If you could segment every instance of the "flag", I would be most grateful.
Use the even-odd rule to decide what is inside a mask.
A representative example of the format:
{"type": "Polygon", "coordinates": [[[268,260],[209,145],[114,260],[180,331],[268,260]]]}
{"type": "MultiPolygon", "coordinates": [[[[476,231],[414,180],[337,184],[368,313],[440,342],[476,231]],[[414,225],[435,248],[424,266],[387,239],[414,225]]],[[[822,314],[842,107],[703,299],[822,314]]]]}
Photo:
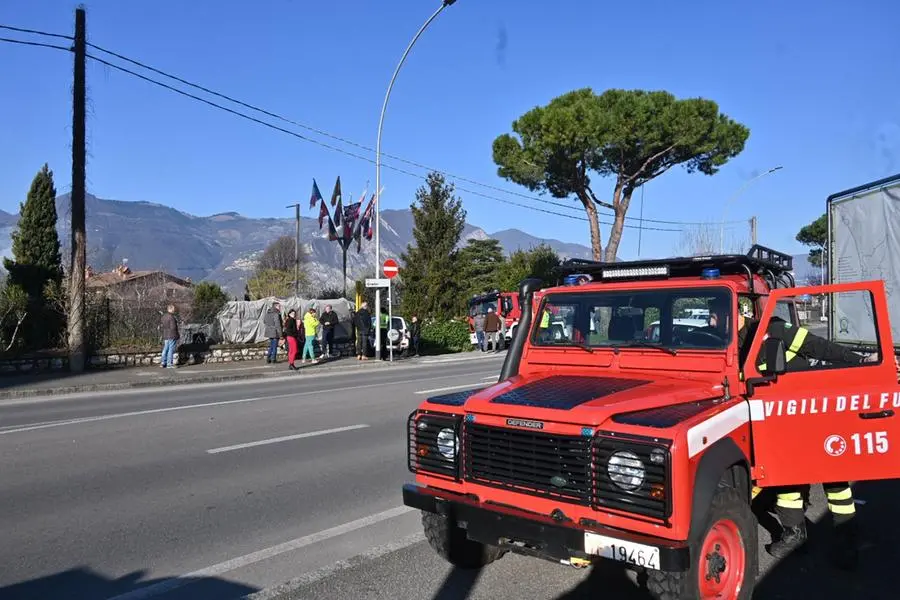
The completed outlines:
{"type": "Polygon", "coordinates": [[[331,206],[333,207],[340,201],[341,197],[341,187],[340,176],[338,176],[336,181],[331,200],[331,206]]]}
{"type": "Polygon", "coordinates": [[[330,218],[326,203],[325,204],[324,199],[320,199],[320,207],[318,220],[320,229],[322,229],[324,222],[324,218],[330,218]]]}
{"type": "Polygon", "coordinates": [[[329,238],[328,236],[329,241],[335,241],[339,239],[333,220],[329,219],[329,238]]]}
{"type": "Polygon", "coordinates": [[[374,193],[364,213],[359,226],[367,240],[371,240],[373,233],[372,221],[374,208],[375,195],[374,193]]]}
{"type": "Polygon", "coordinates": [[[310,209],[315,208],[316,203],[323,200],[323,199],[316,182],[313,178],[313,186],[310,201],[310,209]]]}
{"type": "Polygon", "coordinates": [[[361,204],[362,203],[358,202],[345,206],[343,210],[343,218],[345,222],[349,221],[351,228],[358,218],[360,213],[361,204]]]}
{"type": "Polygon", "coordinates": [[[336,208],[335,208],[333,220],[334,220],[335,226],[341,226],[343,215],[343,211],[342,202],[340,197],[338,197],[337,204],[336,208]]]}

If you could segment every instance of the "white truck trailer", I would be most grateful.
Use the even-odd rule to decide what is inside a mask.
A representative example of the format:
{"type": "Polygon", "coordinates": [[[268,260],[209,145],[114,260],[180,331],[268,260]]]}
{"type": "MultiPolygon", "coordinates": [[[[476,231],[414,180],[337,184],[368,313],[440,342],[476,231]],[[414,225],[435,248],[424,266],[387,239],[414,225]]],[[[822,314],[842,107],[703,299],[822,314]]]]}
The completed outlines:
{"type": "MultiPolygon", "coordinates": [[[[900,342],[900,174],[830,195],[825,201],[828,226],[827,253],[828,281],[834,284],[883,279],[886,289],[893,340],[900,342]]],[[[870,299],[865,293],[850,293],[834,294],[827,310],[830,339],[866,349],[875,346],[876,331],[870,299]]],[[[895,346],[895,353],[900,352],[900,346],[895,346]]]]}

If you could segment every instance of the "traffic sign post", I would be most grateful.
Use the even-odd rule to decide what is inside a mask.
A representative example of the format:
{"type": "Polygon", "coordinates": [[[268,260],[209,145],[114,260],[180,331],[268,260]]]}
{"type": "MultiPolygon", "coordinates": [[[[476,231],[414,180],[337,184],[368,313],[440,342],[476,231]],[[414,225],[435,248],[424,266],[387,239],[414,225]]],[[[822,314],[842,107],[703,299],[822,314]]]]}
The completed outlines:
{"type": "Polygon", "coordinates": [[[365,281],[365,288],[386,288],[390,286],[390,280],[386,278],[367,278],[365,281]]]}
{"type": "Polygon", "coordinates": [[[386,336],[388,338],[389,352],[389,360],[393,363],[393,344],[389,338],[389,333],[393,327],[392,308],[392,289],[391,280],[399,274],[399,266],[395,260],[389,258],[384,261],[383,266],[383,271],[388,283],[388,306],[389,318],[386,336]]]}

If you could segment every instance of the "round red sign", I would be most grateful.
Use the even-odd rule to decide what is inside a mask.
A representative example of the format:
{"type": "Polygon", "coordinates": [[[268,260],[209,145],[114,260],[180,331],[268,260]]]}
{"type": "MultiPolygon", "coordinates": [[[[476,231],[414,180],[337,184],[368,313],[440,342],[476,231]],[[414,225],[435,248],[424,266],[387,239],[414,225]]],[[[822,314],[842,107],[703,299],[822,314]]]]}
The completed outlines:
{"type": "Polygon", "coordinates": [[[385,276],[390,279],[396,276],[399,272],[399,268],[397,262],[393,259],[388,259],[384,261],[383,267],[383,271],[385,276]]]}

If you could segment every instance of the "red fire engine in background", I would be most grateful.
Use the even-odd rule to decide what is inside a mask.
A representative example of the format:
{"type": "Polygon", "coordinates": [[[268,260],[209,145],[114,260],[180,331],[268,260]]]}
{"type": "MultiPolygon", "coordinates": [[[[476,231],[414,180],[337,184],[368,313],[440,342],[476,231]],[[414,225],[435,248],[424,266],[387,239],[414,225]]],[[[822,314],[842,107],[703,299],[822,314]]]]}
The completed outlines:
{"type": "Polygon", "coordinates": [[[474,327],[474,317],[479,314],[487,314],[488,309],[492,309],[501,319],[505,326],[505,341],[508,343],[512,336],[521,316],[518,292],[502,292],[497,290],[487,293],[473,296],[469,301],[468,320],[470,332],[470,338],[473,345],[477,344],[477,339],[474,327]]]}

